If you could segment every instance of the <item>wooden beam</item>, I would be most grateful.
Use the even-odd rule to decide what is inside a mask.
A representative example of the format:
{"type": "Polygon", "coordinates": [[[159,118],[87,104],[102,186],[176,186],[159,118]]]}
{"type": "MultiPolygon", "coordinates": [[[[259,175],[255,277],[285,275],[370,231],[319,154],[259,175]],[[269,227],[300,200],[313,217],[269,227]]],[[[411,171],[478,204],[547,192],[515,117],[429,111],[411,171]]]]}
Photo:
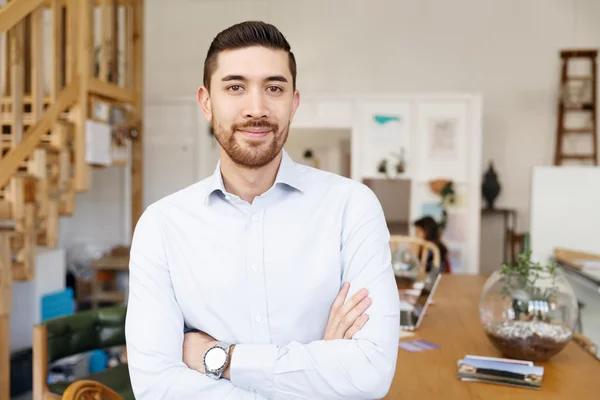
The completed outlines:
{"type": "Polygon", "coordinates": [[[66,79],[66,84],[70,83],[75,78],[77,71],[77,50],[78,44],[77,40],[78,36],[78,29],[77,19],[79,18],[78,13],[78,0],[68,0],[66,18],[66,32],[65,49],[66,55],[65,59],[66,79]]]}
{"type": "Polygon", "coordinates": [[[33,11],[44,4],[45,0],[19,0],[10,2],[0,9],[0,33],[3,33],[14,27],[33,11]]]}
{"type": "Polygon", "coordinates": [[[28,129],[22,142],[18,147],[12,149],[0,162],[0,188],[4,187],[19,166],[34,150],[39,144],[42,138],[52,127],[61,114],[65,111],[77,101],[79,86],[77,80],[65,88],[58,97],[57,101],[50,106],[39,121],[28,129]]]}
{"type": "MultiPolygon", "coordinates": [[[[11,76],[11,91],[12,113],[13,119],[11,125],[11,142],[12,150],[19,147],[23,139],[23,112],[24,80],[24,62],[25,22],[21,20],[8,34],[10,54],[11,76]]],[[[11,213],[18,229],[22,227],[24,222],[23,193],[23,183],[22,179],[16,177],[11,180],[6,194],[8,199],[11,204],[11,213]]],[[[0,174],[2,173],[2,169],[1,165],[6,165],[10,155],[7,154],[0,163],[0,174]]],[[[4,186],[0,184],[0,188],[4,186]]]]}
{"type": "Polygon", "coordinates": [[[10,235],[0,233],[0,400],[10,400],[10,318],[12,291],[12,275],[11,271],[12,267],[11,262],[10,239],[10,235]]]}
{"type": "Polygon", "coordinates": [[[73,144],[74,150],[74,186],[76,191],[80,192],[89,190],[91,186],[91,168],[87,163],[86,157],[87,153],[86,141],[87,123],[89,116],[89,103],[88,98],[90,81],[93,75],[94,40],[93,35],[95,28],[92,5],[90,0],[78,0],[78,11],[79,17],[77,23],[78,35],[77,50],[79,81],[79,101],[74,111],[76,116],[75,123],[75,132],[73,144]]]}
{"type": "MultiPolygon", "coordinates": [[[[10,238],[12,234],[0,232],[0,317],[5,316],[10,314],[12,299],[11,289],[12,285],[11,261],[10,238]]],[[[0,338],[2,338],[1,334],[0,338]]]]}
{"type": "Polygon", "coordinates": [[[44,51],[44,24],[43,17],[44,9],[40,8],[31,13],[31,66],[32,70],[31,75],[32,79],[31,84],[32,107],[31,111],[35,120],[39,120],[44,111],[43,109],[44,95],[44,68],[45,62],[44,51]]]}
{"type": "MultiPolygon", "coordinates": [[[[130,4],[137,0],[117,0],[118,4],[122,6],[124,6],[130,4]]],[[[93,4],[96,6],[100,6],[102,0],[92,0],[93,4]]],[[[54,0],[45,0],[45,6],[49,8],[51,7],[51,2],[54,0]]],[[[63,5],[67,4],[70,0],[57,0],[63,5]]]]}
{"type": "Polygon", "coordinates": [[[133,4],[130,4],[125,7],[125,28],[124,52],[125,58],[125,83],[125,87],[130,90],[134,90],[135,85],[134,78],[134,23],[134,8],[133,4]]]}
{"type": "Polygon", "coordinates": [[[110,67],[111,81],[118,85],[124,85],[121,81],[120,64],[120,31],[119,18],[120,14],[119,12],[120,8],[117,0],[112,0],[112,4],[111,45],[112,52],[111,57],[112,63],[111,61],[110,67]]]}
{"type": "MultiPolygon", "coordinates": [[[[31,90],[32,102],[31,115],[35,123],[40,119],[44,112],[43,106],[44,102],[44,67],[45,63],[44,50],[44,23],[43,18],[44,8],[37,8],[31,15],[31,90]]],[[[28,170],[35,176],[40,179],[44,180],[47,173],[46,168],[46,153],[44,149],[38,148],[33,153],[30,159],[28,170]]],[[[45,213],[47,202],[47,198],[39,198],[39,205],[45,213]]]]}
{"type": "Polygon", "coordinates": [[[51,77],[51,98],[55,100],[62,87],[62,75],[65,67],[63,64],[63,56],[64,52],[63,45],[63,34],[62,30],[63,22],[63,7],[60,0],[51,0],[52,12],[52,38],[51,42],[52,48],[52,60],[53,58],[51,77]]]}
{"type": "Polygon", "coordinates": [[[111,7],[111,0],[101,0],[100,21],[100,44],[98,64],[98,79],[104,82],[108,82],[111,55],[112,51],[111,46],[112,45],[111,38],[111,34],[112,30],[111,23],[112,12],[111,7]]]}
{"type": "Polygon", "coordinates": [[[0,316],[0,400],[10,400],[10,318],[9,314],[4,316],[0,316]]]}
{"type": "Polygon", "coordinates": [[[23,131],[23,126],[22,122],[23,116],[24,76],[24,31],[25,25],[23,20],[11,30],[8,35],[10,52],[12,108],[13,120],[11,129],[12,143],[13,147],[17,146],[22,141],[23,131]]]}
{"type": "Polygon", "coordinates": [[[131,170],[132,176],[131,184],[132,184],[131,220],[132,236],[136,225],[143,212],[143,140],[144,136],[143,131],[143,97],[144,79],[143,75],[144,69],[144,35],[144,0],[136,0],[134,4],[133,48],[134,54],[133,60],[134,64],[134,77],[135,79],[134,90],[136,94],[135,109],[137,116],[137,136],[132,142],[132,166],[131,170]]]}
{"type": "Polygon", "coordinates": [[[50,247],[54,247],[58,245],[58,223],[59,215],[58,204],[58,200],[51,200],[48,204],[48,215],[46,228],[44,240],[45,240],[44,244],[50,247]]]}
{"type": "Polygon", "coordinates": [[[16,260],[13,264],[13,280],[18,281],[32,281],[35,277],[35,262],[37,246],[37,230],[35,218],[35,206],[32,202],[25,204],[25,215],[24,228],[23,232],[18,235],[19,243],[17,249],[17,255],[16,260]]]}
{"type": "Polygon", "coordinates": [[[98,79],[91,79],[89,82],[89,93],[94,94],[105,99],[109,101],[115,102],[126,103],[134,103],[137,101],[137,97],[136,93],[111,83],[105,82],[98,79]]]}
{"type": "MultiPolygon", "coordinates": [[[[51,73],[51,98],[55,101],[64,84],[63,79],[63,73],[65,72],[64,43],[65,36],[63,31],[64,17],[63,10],[65,6],[61,0],[51,0],[50,4],[52,16],[52,49],[53,67],[51,73]]],[[[42,233],[42,237],[37,239],[40,244],[52,247],[57,246],[58,218],[58,201],[53,193],[53,199],[49,200],[51,185],[47,180],[38,182],[38,191],[37,196],[42,197],[47,201],[44,203],[45,209],[40,208],[40,214],[46,210],[47,217],[45,223],[45,229],[42,233]]],[[[66,138],[64,124],[60,123],[55,123],[52,129],[49,146],[59,151],[65,148],[66,144],[66,138]]],[[[59,159],[58,155],[53,158],[50,165],[54,168],[59,169],[59,159]]]]}
{"type": "Polygon", "coordinates": [[[24,229],[24,225],[25,213],[24,205],[25,201],[24,196],[24,177],[13,177],[10,181],[8,186],[8,190],[5,192],[7,200],[11,203],[11,214],[12,218],[15,222],[16,230],[21,231],[24,229]]]}
{"type": "Polygon", "coordinates": [[[47,388],[48,368],[48,337],[46,325],[41,324],[37,324],[33,326],[32,348],[33,352],[33,386],[33,400],[41,400],[50,399],[47,393],[44,393],[45,388],[47,388]]]}

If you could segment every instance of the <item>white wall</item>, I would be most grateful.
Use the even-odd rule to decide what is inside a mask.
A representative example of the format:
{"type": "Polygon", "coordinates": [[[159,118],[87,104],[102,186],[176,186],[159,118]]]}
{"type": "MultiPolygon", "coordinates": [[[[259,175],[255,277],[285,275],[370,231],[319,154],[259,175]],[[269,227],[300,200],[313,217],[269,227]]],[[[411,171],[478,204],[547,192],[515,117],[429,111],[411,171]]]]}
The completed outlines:
{"type": "Polygon", "coordinates": [[[594,0],[386,0],[313,0],[293,1],[271,0],[170,0],[147,0],[146,61],[146,94],[154,99],[164,96],[192,96],[202,79],[203,61],[210,42],[219,31],[242,20],[259,19],[274,23],[287,37],[298,60],[298,85],[303,94],[338,93],[378,93],[460,91],[483,92],[484,111],[483,167],[490,158],[494,160],[503,188],[496,205],[519,208],[519,229],[528,229],[531,166],[551,163],[554,143],[556,97],[560,68],[558,52],[563,48],[591,46],[600,48],[600,1],[594,0]]]}
{"type": "Polygon", "coordinates": [[[128,176],[129,172],[123,167],[92,168],[92,185],[89,191],[76,194],[75,210],[72,216],[67,216],[59,218],[59,247],[68,249],[73,245],[84,243],[92,246],[95,250],[106,251],[115,246],[129,244],[131,228],[130,217],[131,204],[129,191],[125,189],[130,183],[128,176]]]}
{"type": "Polygon", "coordinates": [[[532,257],[541,262],[547,262],[556,247],[596,254],[600,254],[600,208],[600,167],[535,167],[533,175],[532,196],[531,241],[532,257]]]}

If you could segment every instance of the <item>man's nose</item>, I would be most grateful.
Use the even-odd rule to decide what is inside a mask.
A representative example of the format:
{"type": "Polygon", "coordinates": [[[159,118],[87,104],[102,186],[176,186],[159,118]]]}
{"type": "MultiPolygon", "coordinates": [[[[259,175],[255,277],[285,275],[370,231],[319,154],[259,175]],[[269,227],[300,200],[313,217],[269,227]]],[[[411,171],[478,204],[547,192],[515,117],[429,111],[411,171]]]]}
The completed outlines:
{"type": "Polygon", "coordinates": [[[244,110],[244,114],[247,118],[258,119],[269,118],[269,113],[265,96],[265,93],[259,89],[255,89],[247,92],[246,100],[244,110]]]}

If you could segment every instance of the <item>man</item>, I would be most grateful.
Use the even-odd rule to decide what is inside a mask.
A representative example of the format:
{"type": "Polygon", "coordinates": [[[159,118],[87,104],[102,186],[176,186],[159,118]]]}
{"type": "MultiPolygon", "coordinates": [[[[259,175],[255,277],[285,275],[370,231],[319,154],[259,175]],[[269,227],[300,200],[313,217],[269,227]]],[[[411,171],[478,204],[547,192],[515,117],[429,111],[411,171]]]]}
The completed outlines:
{"type": "Polygon", "coordinates": [[[399,335],[399,298],[390,261],[389,234],[380,204],[372,192],[361,183],[293,162],[283,149],[299,99],[296,83],[296,63],[287,41],[274,26],[259,22],[245,22],[231,27],[217,35],[209,49],[204,66],[204,84],[198,91],[198,101],[221,147],[219,163],[212,176],[156,202],[145,211],[136,227],[131,249],[129,301],[126,325],[129,369],[136,399],[369,399],[385,397],[395,372],[399,335]],[[184,335],[184,326],[196,331],[184,335]]]}

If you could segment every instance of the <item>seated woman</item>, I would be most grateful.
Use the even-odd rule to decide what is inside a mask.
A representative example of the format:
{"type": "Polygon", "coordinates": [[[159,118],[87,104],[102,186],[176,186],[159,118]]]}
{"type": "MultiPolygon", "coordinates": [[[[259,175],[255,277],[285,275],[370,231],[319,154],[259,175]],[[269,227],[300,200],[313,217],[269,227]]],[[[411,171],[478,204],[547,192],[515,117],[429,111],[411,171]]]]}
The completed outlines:
{"type": "MultiPolygon", "coordinates": [[[[416,231],[416,236],[424,240],[430,241],[436,245],[440,252],[440,268],[442,273],[450,273],[451,271],[450,264],[448,258],[448,248],[441,242],[439,227],[435,219],[429,216],[425,216],[414,222],[414,224],[416,231]]],[[[430,273],[433,261],[433,253],[429,251],[426,271],[430,273]]]]}

